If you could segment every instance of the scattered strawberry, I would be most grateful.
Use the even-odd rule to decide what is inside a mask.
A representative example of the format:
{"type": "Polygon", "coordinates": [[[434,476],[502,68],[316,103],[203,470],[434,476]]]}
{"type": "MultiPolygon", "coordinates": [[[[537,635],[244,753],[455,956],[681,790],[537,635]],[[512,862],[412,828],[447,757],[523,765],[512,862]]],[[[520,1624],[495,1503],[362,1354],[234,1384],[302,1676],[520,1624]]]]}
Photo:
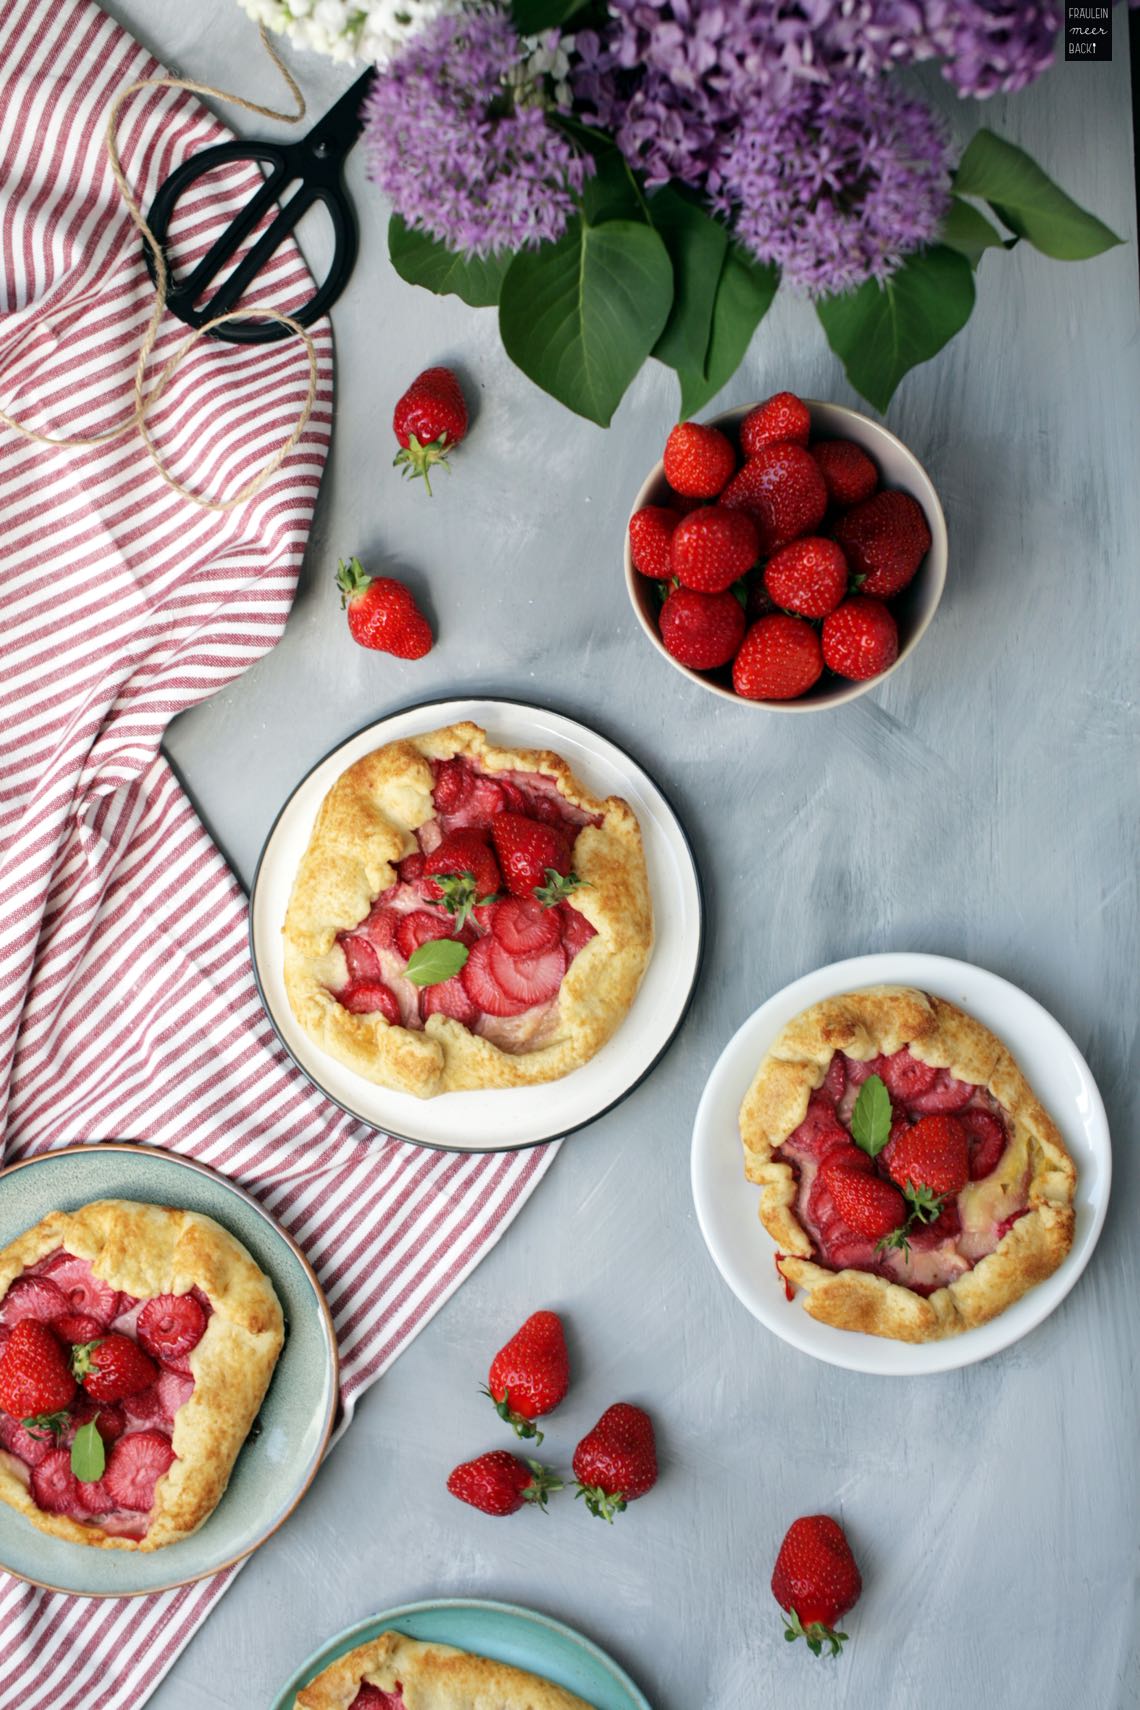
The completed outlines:
{"type": "Polygon", "coordinates": [[[468,945],[474,941],[474,929],[469,925],[454,929],[453,923],[447,916],[435,910],[417,909],[400,916],[395,938],[398,951],[407,961],[426,942],[451,938],[468,945]]]}
{"type": "Polygon", "coordinates": [[[0,1359],[0,1408],[18,1421],[51,1417],[67,1407],[75,1394],[75,1382],[68,1365],[67,1351],[51,1329],[40,1320],[28,1318],[15,1323],[0,1359]]]}
{"type": "Polygon", "coordinates": [[[735,595],[728,591],[707,594],[677,587],[667,597],[661,609],[659,620],[662,640],[667,652],[681,663],[695,670],[712,669],[726,664],[734,657],[743,638],[746,626],[745,614],[735,595]]]}
{"type": "Polygon", "coordinates": [[[961,1120],[967,1131],[969,1154],[969,1174],[971,1180],[981,1180],[993,1172],[1005,1151],[1007,1140],[1005,1128],[1001,1118],[991,1112],[976,1108],[968,1108],[962,1112],[961,1120]]]}
{"type": "Polygon", "coordinates": [[[774,699],[783,700],[795,698],[810,689],[822,674],[823,665],[818,634],[802,618],[776,614],[758,620],[747,633],[733,664],[733,685],[736,693],[750,700],[774,699]]]}
{"type": "Polygon", "coordinates": [[[746,510],[754,517],[759,533],[761,553],[766,557],[795,538],[813,533],[822,521],[827,507],[827,492],[822,475],[810,454],[800,445],[784,443],[765,446],[743,466],[721,495],[721,504],[729,508],[746,510]]]}
{"type": "Polygon", "coordinates": [[[853,573],[864,578],[859,591],[873,597],[888,598],[900,593],[911,581],[932,543],[930,528],[921,507],[909,494],[896,490],[888,490],[876,494],[844,515],[836,526],[836,536],[846,553],[853,573]]]}
{"type": "Polygon", "coordinates": [[[807,406],[791,391],[783,391],[776,394],[754,408],[745,417],[740,428],[740,443],[746,458],[751,458],[767,445],[782,442],[792,442],[806,448],[810,436],[811,420],[807,406]]]}
{"type": "Polygon", "coordinates": [[[546,909],[532,898],[508,896],[489,910],[488,922],[492,935],[510,956],[525,957],[549,950],[560,941],[562,929],[558,909],[546,909]]]}
{"type": "Polygon", "coordinates": [[[88,1342],[102,1334],[104,1326],[94,1318],[84,1313],[69,1313],[53,1321],[52,1327],[58,1337],[70,1344],[80,1344],[88,1342]]]}
{"type": "Polygon", "coordinates": [[[666,442],[663,461],[666,480],[677,494],[698,499],[715,498],[731,478],[736,465],[736,455],[731,443],[719,430],[693,422],[683,422],[673,428],[666,442]]]}
{"type": "Polygon", "coordinates": [[[670,561],[673,574],[682,585],[699,592],[714,593],[725,590],[752,567],[760,553],[756,526],[746,512],[713,505],[693,512],[679,523],[671,539],[670,561]]]}
{"type": "Polygon", "coordinates": [[[870,1240],[885,1241],[906,1224],[909,1209],[901,1193],[888,1182],[860,1167],[854,1167],[841,1152],[825,1160],[819,1169],[841,1219],[853,1232],[870,1240]]]}
{"type": "Polygon", "coordinates": [[[632,1404],[622,1402],[610,1406],[592,1429],[580,1440],[573,1457],[573,1471],[578,1483],[576,1495],[584,1498],[591,1513],[612,1522],[614,1515],[624,1510],[629,1502],[646,1494],[656,1483],[658,1472],[653,1427],[647,1413],[632,1404]]]}
{"type": "Polygon", "coordinates": [[[491,834],[506,889],[515,897],[534,898],[543,906],[551,906],[560,901],[582,882],[572,871],[572,851],[567,838],[558,827],[523,815],[508,812],[497,816],[491,824],[491,834]]]}
{"type": "Polygon", "coordinates": [[[423,371],[411,384],[396,404],[393,417],[393,430],[401,448],[393,463],[413,478],[423,477],[429,497],[431,493],[429,471],[434,464],[448,467],[447,456],[466,436],[469,413],[456,375],[447,367],[437,366],[423,371]]]}
{"type": "Polygon", "coordinates": [[[107,1461],[103,1482],[114,1501],[115,1506],[137,1512],[147,1512],[153,1505],[157,1482],[169,1469],[176,1457],[169,1438],[163,1432],[151,1429],[126,1434],[116,1442],[107,1461]]]}
{"type": "Polygon", "coordinates": [[[634,568],[647,577],[663,580],[670,578],[670,540],[681,519],[678,512],[667,507],[648,505],[637,511],[630,519],[629,532],[631,557],[634,568]]]}
{"type": "Polygon", "coordinates": [[[834,541],[812,536],[791,542],[774,554],[765,567],[763,584],[777,606],[808,618],[823,618],[838,606],[847,590],[848,566],[842,550],[834,541]]]}
{"type": "Polygon", "coordinates": [[[51,1450],[31,1472],[31,1493],[38,1507],[44,1511],[58,1513],[73,1512],[78,1502],[78,1482],[72,1470],[70,1452],[62,1447],[51,1450]]]}
{"type": "Polygon", "coordinates": [[[457,931],[466,925],[476,907],[488,902],[500,889],[501,877],[495,855],[479,833],[471,830],[458,830],[447,834],[424,864],[424,898],[436,903],[454,917],[454,926],[457,931]]]}
{"type": "Polygon", "coordinates": [[[487,1453],[454,1469],[447,1480],[447,1487],[451,1494],[488,1515],[499,1517],[516,1512],[527,1503],[545,1510],[547,1495],[563,1488],[563,1482],[536,1461],[524,1461],[503,1450],[487,1453]]]}
{"type": "Polygon", "coordinates": [[[419,999],[421,1019],[425,1021],[433,1014],[441,1014],[457,1021],[467,1027],[472,1027],[478,1018],[478,1009],[469,996],[460,975],[455,975],[448,979],[421,989],[419,999]]]}
{"type": "Polygon", "coordinates": [[[824,663],[835,673],[851,680],[864,680],[880,674],[893,664],[898,655],[898,631],[894,616],[880,600],[857,595],[846,600],[823,621],[822,648],[824,663]]]}
{"type": "Polygon", "coordinates": [[[856,1603],[862,1591],[861,1576],[842,1528],[829,1516],[817,1515],[798,1518],[790,1526],[781,1545],[771,1578],[771,1590],[788,1623],[785,1636],[789,1641],[804,1637],[812,1654],[819,1656],[825,1643],[836,1656],[848,1635],[836,1630],[836,1624],[856,1603]]]}
{"type": "Polygon", "coordinates": [[[158,1366],[129,1336],[112,1332],[95,1341],[74,1348],[72,1352],[72,1372],[88,1395],[95,1401],[115,1402],[149,1387],[158,1377],[158,1366]]]}
{"type": "Polygon", "coordinates": [[[144,1349],[157,1359],[167,1362],[183,1358],[199,1343],[206,1328],[206,1316],[202,1307],[192,1295],[187,1294],[168,1294],[152,1297],[141,1309],[137,1322],[137,1337],[144,1349]]]}
{"type": "Polygon", "coordinates": [[[465,964],[458,977],[467,996],[476,1009],[497,1017],[510,1017],[523,1014],[534,1005],[531,999],[509,995],[496,977],[494,962],[496,946],[493,936],[480,937],[472,948],[465,964]]]}
{"type": "Polygon", "coordinates": [[[873,461],[863,449],[852,441],[842,440],[824,440],[811,447],[811,453],[823,477],[831,504],[844,507],[857,504],[872,496],[878,485],[878,471],[873,461]]]}
{"type": "Polygon", "coordinates": [[[68,1301],[71,1312],[84,1314],[97,1319],[101,1326],[108,1325],[121,1309],[121,1294],[111,1284],[96,1276],[89,1262],[63,1252],[45,1266],[43,1276],[63,1292],[68,1301]]]}
{"type": "Polygon", "coordinates": [[[485,1392],[492,1399],[501,1418],[512,1426],[520,1438],[535,1438],[536,1445],[542,1442],[544,1434],[533,1425],[535,1420],[553,1411],[565,1397],[569,1384],[569,1361],[562,1324],[557,1314],[547,1309],[531,1315],[493,1358],[485,1392]]]}
{"type": "Polygon", "coordinates": [[[24,1276],[14,1281],[4,1297],[2,1312],[4,1325],[12,1327],[26,1318],[48,1323],[67,1313],[71,1307],[67,1297],[53,1282],[42,1276],[24,1276]]]}
{"type": "Polygon", "coordinates": [[[957,1195],[969,1180],[969,1147],[966,1127],[955,1115],[926,1115],[888,1144],[883,1153],[884,1161],[893,1180],[914,1200],[922,1189],[930,1200],[957,1195]]]}
{"type": "Polygon", "coordinates": [[[576,907],[568,903],[562,903],[556,912],[561,916],[561,931],[562,943],[569,963],[597,934],[597,930],[576,907]]]}
{"type": "Polygon", "coordinates": [[[354,557],[347,562],[341,561],[338,566],[337,584],[341,592],[341,606],[347,609],[350,633],[360,645],[408,660],[423,658],[432,648],[432,637],[429,624],[419,609],[411,592],[403,583],[393,578],[372,578],[365,573],[358,559],[354,557]]]}
{"type": "Polygon", "coordinates": [[[381,981],[367,980],[353,980],[337,994],[337,1001],[352,1014],[382,1014],[391,1025],[398,1025],[401,1019],[398,1001],[389,987],[381,981]]]}

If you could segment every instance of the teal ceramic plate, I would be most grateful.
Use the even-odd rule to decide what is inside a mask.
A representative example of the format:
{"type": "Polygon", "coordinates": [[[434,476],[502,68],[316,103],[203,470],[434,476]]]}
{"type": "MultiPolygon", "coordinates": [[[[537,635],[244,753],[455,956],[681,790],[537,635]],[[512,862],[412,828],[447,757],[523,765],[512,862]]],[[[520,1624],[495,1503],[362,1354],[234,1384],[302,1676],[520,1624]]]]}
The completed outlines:
{"type": "Polygon", "coordinates": [[[228,1489],[209,1520],[190,1537],[151,1553],[83,1547],[44,1534],[0,1502],[0,1567],[21,1578],[57,1590],[88,1596],[130,1596],[150,1593],[214,1574],[250,1553],[284,1522],[314,1477],[330,1434],[338,1398],[338,1359],[330,1315],[313,1272],[295,1244],[249,1196],[202,1164],[145,1146],[107,1142],[46,1154],[0,1172],[0,1248],[54,1209],[70,1209],[100,1198],[122,1198],[172,1205],[209,1215],[242,1242],[274,1284],[286,1319],[286,1342],[253,1434],[239,1455],[228,1489]]]}
{"type": "Polygon", "coordinates": [[[452,1645],[532,1672],[575,1693],[596,1710],[652,1710],[649,1702],[620,1667],[597,1646],[564,1624],[520,1606],[472,1599],[441,1599],[398,1606],[355,1625],[329,1641],[300,1667],[274,1702],[273,1710],[293,1710],[296,1693],[338,1658],[391,1627],[415,1639],[452,1645]]]}

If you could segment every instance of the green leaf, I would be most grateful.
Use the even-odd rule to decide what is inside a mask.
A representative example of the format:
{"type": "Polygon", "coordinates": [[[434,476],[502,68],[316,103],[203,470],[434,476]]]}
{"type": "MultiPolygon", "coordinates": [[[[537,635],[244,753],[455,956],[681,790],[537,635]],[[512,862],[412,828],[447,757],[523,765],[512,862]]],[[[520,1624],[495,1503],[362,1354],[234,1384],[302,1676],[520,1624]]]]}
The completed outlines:
{"type": "Polygon", "coordinates": [[[587,4],[589,0],[512,0],[511,11],[516,26],[520,34],[526,36],[539,35],[551,29],[559,27],[587,4]]]}
{"type": "Polygon", "coordinates": [[[639,192],[637,182],[620,151],[612,147],[598,147],[595,138],[575,139],[586,143],[587,151],[594,156],[594,171],[584,184],[582,195],[582,204],[586,222],[593,227],[616,220],[628,220],[649,224],[645,203],[639,192]]]}
{"type": "Polygon", "coordinates": [[[708,344],[703,364],[678,371],[681,388],[681,416],[686,419],[701,410],[732,377],[744,356],[756,328],[768,310],[779,286],[779,273],[774,267],[756,261],[734,244],[727,245],[716,288],[708,344]]]}
{"type": "Polygon", "coordinates": [[[1025,151],[983,128],[975,134],[961,159],[954,178],[955,194],[985,199],[1008,228],[1048,256],[1058,259],[1075,260],[1093,257],[1122,242],[1100,219],[1082,208],[1053,182],[1025,151]]]}
{"type": "Polygon", "coordinates": [[[972,270],[965,256],[941,243],[915,253],[883,284],[870,280],[851,294],[821,298],[815,307],[832,349],[841,358],[850,383],[879,410],[885,410],[900,381],[911,368],[933,357],[964,326],[974,306],[975,292],[972,270]]]}
{"type": "Polygon", "coordinates": [[[673,268],[674,298],[669,318],[652,354],[676,370],[704,369],[710,342],[713,312],[728,241],[725,226],[668,185],[654,195],[650,203],[650,216],[666,245],[673,268]]]}
{"type": "Polygon", "coordinates": [[[454,252],[424,232],[408,226],[398,215],[392,214],[388,228],[389,255],[397,273],[408,283],[426,288],[436,294],[455,294],[472,307],[493,306],[498,302],[503,278],[513,258],[512,252],[504,251],[483,260],[454,252]]]}
{"type": "Polygon", "coordinates": [[[97,1428],[98,1414],[77,1430],[71,1448],[71,1469],[77,1479],[83,1482],[94,1483],[101,1477],[105,1468],[105,1446],[97,1428]]]}
{"type": "Polygon", "coordinates": [[[405,970],[406,977],[417,986],[424,987],[442,983],[461,971],[468,959],[468,948],[451,937],[425,941],[409,958],[405,970]]]}
{"type": "Polygon", "coordinates": [[[650,227],[621,219],[592,227],[575,218],[560,241],[516,255],[504,280],[499,312],[500,335],[508,355],[529,378],[576,413],[607,427],[617,405],[665,326],[673,296],[672,270],[664,242],[650,227]]]}
{"type": "Polygon", "coordinates": [[[942,243],[966,256],[972,267],[976,267],[988,247],[1005,247],[1001,235],[977,208],[955,196],[952,200],[939,235],[942,243]]]}
{"type": "Polygon", "coordinates": [[[863,1083],[852,1112],[851,1131],[854,1142],[872,1158],[877,1156],[889,1140],[892,1118],[891,1102],[885,1084],[877,1074],[870,1074],[863,1083]]]}

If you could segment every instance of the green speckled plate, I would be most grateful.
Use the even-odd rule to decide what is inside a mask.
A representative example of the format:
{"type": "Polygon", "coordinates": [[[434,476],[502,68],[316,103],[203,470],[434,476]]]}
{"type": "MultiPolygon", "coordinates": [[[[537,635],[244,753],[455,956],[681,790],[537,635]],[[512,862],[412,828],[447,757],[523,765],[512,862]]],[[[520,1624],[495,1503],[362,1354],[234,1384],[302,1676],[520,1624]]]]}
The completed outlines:
{"type": "Polygon", "coordinates": [[[60,1591],[89,1596],[135,1596],[176,1586],[216,1573],[249,1554],[284,1522],[313,1479],[330,1434],[338,1400],[338,1359],[331,1319],[317,1280],[299,1248],[248,1195],[202,1164],[142,1145],[106,1142],[47,1154],[0,1171],[0,1248],[54,1209],[71,1209],[100,1198],[121,1198],[171,1205],[209,1215],[241,1241],[274,1284],[287,1321],[285,1345],[253,1432],[238,1458],[227,1491],[208,1521],[191,1537],[151,1553],[83,1547],[44,1535],[8,1506],[0,1502],[0,1567],[21,1578],[60,1591]]]}
{"type": "Polygon", "coordinates": [[[329,1640],[297,1670],[273,1703],[272,1710],[294,1710],[296,1693],[338,1658],[391,1627],[417,1640],[448,1644],[529,1671],[579,1695],[594,1710],[651,1710],[650,1704],[626,1673],[595,1644],[560,1622],[520,1606],[476,1599],[441,1599],[398,1606],[361,1622],[329,1640]]]}

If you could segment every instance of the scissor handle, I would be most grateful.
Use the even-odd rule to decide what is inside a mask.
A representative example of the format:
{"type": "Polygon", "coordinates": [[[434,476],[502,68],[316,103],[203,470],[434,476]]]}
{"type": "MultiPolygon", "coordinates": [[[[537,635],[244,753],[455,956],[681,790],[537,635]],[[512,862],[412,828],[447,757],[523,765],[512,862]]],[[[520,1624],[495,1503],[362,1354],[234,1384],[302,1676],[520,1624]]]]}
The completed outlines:
{"type": "MultiPolygon", "coordinates": [[[[263,184],[184,279],[170,278],[165,305],[187,325],[196,328],[234,308],[249,284],[291,234],[301,217],[316,201],[326,206],[333,226],[334,250],[328,274],[308,302],[288,314],[302,326],[309,326],[329,309],[347,283],[357,252],[357,227],[341,178],[341,151],[326,148],[317,132],[294,144],[235,141],[217,145],[192,156],[160,186],[146,219],[170,266],[166,242],[175,205],[189,186],[214,168],[237,161],[257,163],[269,168],[263,184]],[[196,307],[198,299],[288,185],[299,180],[301,185],[215,294],[196,307]]],[[[291,336],[291,329],[277,321],[233,321],[212,330],[213,336],[232,342],[256,344],[272,342],[291,336]]],[[[145,257],[152,281],[157,277],[153,255],[146,245],[145,257]]]]}

